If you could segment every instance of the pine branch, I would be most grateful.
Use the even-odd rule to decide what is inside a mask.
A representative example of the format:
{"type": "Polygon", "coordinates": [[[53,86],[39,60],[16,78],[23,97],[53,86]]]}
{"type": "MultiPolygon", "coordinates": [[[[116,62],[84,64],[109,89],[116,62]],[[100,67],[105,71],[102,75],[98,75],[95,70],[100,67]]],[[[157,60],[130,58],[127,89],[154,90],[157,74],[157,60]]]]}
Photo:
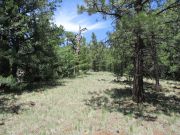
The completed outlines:
{"type": "Polygon", "coordinates": [[[164,12],[168,10],[173,8],[180,7],[180,0],[177,0],[177,1],[171,4],[157,13],[157,15],[159,15],[164,12]]]}

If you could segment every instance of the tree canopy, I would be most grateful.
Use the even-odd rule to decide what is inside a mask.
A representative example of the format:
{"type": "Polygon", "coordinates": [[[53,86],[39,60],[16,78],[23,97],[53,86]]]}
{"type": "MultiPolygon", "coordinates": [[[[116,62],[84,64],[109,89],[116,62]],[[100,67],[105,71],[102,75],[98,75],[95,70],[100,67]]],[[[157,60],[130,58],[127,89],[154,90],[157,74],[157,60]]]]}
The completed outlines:
{"type": "Polygon", "coordinates": [[[133,100],[137,102],[143,102],[145,93],[143,86],[143,78],[154,78],[156,82],[156,90],[160,90],[160,86],[159,79],[170,79],[179,80],[180,76],[180,62],[179,64],[180,54],[179,40],[180,34],[179,30],[180,24],[180,0],[169,0],[165,1],[157,0],[134,0],[130,1],[122,0],[85,0],[83,5],[78,5],[79,13],[87,12],[91,15],[97,13],[101,14],[104,19],[110,19],[109,16],[114,19],[113,32],[107,34],[108,39],[106,42],[98,41],[95,33],[92,33],[91,40],[88,44],[85,37],[78,37],[81,39],[77,41],[77,34],[72,32],[65,31],[63,26],[58,26],[54,24],[52,19],[54,12],[61,4],[61,0],[43,0],[39,1],[11,0],[8,1],[2,0],[0,4],[0,78],[1,82],[0,87],[4,89],[10,89],[15,88],[19,89],[24,86],[34,82],[47,81],[54,81],[63,77],[70,77],[78,75],[82,72],[86,73],[88,70],[99,71],[109,71],[115,73],[118,80],[123,76],[128,76],[129,79],[133,78],[133,88],[132,92],[133,100]]]}

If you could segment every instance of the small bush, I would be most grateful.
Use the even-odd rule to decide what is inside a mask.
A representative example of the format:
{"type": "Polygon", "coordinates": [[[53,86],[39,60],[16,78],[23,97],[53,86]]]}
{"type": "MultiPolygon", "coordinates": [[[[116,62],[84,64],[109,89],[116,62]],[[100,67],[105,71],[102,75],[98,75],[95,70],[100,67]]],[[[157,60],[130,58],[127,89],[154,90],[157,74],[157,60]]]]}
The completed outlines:
{"type": "Polygon", "coordinates": [[[15,86],[17,83],[15,79],[11,76],[5,77],[0,76],[0,87],[7,87],[11,88],[15,87],[15,86]]]}

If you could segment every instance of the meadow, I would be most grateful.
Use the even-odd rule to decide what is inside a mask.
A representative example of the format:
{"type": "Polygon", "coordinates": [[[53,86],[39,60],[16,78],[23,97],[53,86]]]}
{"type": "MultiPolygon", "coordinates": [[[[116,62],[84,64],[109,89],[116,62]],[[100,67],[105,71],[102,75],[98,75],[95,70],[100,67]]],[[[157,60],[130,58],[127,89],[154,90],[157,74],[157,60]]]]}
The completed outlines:
{"type": "Polygon", "coordinates": [[[56,86],[43,86],[38,88],[34,91],[27,91],[20,93],[1,93],[0,98],[0,135],[180,135],[180,94],[179,90],[180,86],[180,82],[161,80],[160,82],[162,86],[161,91],[157,92],[153,90],[153,80],[145,80],[146,101],[140,104],[134,103],[131,99],[131,82],[127,81],[125,77],[122,77],[120,81],[116,81],[116,77],[112,73],[106,72],[88,72],[87,74],[83,74],[75,78],[61,80],[56,86]]]}

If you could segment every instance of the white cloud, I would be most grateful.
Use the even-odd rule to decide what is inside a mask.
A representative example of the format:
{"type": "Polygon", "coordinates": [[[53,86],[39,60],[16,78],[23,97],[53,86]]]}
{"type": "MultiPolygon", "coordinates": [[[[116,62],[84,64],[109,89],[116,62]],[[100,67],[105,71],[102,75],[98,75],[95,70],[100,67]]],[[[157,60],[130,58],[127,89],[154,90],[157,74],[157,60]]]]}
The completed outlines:
{"type": "Polygon", "coordinates": [[[82,15],[74,14],[77,12],[72,12],[71,10],[71,13],[70,13],[66,11],[60,11],[60,13],[56,13],[54,22],[59,26],[60,25],[62,25],[65,29],[66,31],[77,32],[78,32],[79,26],[80,25],[82,27],[86,27],[88,30],[89,31],[101,29],[106,28],[107,24],[105,21],[95,22],[94,22],[91,20],[92,18],[86,15],[82,15]]]}

